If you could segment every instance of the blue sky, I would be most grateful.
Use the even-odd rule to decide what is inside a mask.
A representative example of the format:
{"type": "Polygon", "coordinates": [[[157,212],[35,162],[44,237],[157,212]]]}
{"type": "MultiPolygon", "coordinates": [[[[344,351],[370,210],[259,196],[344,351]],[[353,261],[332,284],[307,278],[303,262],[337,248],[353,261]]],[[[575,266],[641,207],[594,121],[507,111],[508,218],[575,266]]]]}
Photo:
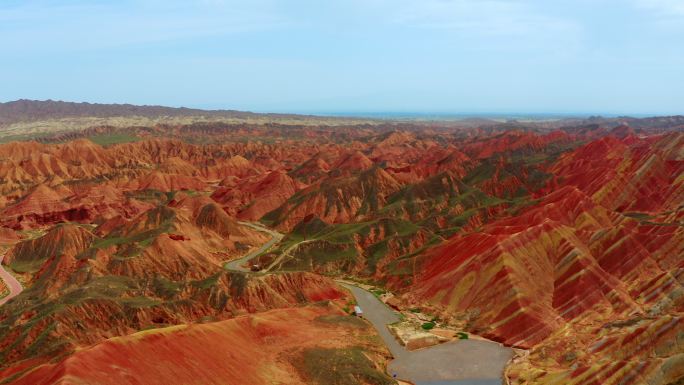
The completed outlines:
{"type": "Polygon", "coordinates": [[[684,113],[684,0],[252,0],[246,1],[224,0],[1,0],[0,5],[0,101],[23,98],[164,105],[266,111],[301,112],[554,113],[663,114],[684,113]]]}

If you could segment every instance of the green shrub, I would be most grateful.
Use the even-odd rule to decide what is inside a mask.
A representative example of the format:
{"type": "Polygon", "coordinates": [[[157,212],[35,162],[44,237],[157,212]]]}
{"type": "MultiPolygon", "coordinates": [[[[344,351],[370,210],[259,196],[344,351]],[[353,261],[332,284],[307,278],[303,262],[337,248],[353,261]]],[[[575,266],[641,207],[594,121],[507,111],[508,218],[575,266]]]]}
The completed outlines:
{"type": "Polygon", "coordinates": [[[425,330],[429,330],[433,329],[436,325],[435,322],[431,321],[429,322],[427,322],[421,325],[421,328],[425,330]]]}
{"type": "Polygon", "coordinates": [[[295,366],[305,378],[309,379],[311,384],[326,385],[387,385],[396,384],[396,382],[376,368],[373,362],[367,358],[362,348],[358,347],[336,349],[314,348],[305,350],[300,357],[294,362],[295,366]]]}

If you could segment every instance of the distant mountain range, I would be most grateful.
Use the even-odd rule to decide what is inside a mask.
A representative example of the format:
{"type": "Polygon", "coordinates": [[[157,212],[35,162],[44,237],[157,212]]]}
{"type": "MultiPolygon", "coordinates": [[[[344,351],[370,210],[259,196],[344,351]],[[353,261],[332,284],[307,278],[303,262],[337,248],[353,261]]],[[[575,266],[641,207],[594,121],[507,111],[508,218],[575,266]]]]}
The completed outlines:
{"type": "Polygon", "coordinates": [[[0,125],[4,125],[27,121],[36,121],[48,119],[83,117],[98,117],[103,118],[123,116],[136,116],[152,118],[159,117],[202,116],[206,117],[245,118],[260,116],[267,116],[276,118],[293,117],[297,115],[283,114],[261,114],[249,112],[230,110],[208,110],[194,109],[182,107],[178,108],[159,106],[140,106],[129,104],[113,104],[81,103],[48,100],[44,101],[23,99],[4,103],[0,103],[0,125]]]}
{"type": "MultiPolygon", "coordinates": [[[[149,105],[81,103],[49,100],[42,101],[22,99],[0,104],[0,126],[14,123],[66,118],[89,117],[107,118],[114,117],[144,117],[149,118],[194,116],[212,118],[229,118],[242,119],[258,117],[286,118],[311,117],[314,115],[273,113],[260,113],[232,110],[208,110],[180,107],[172,107],[149,105]]],[[[558,116],[554,123],[549,123],[553,115],[538,115],[540,124],[544,120],[544,126],[562,127],[567,126],[596,124],[603,125],[615,125],[626,124],[636,129],[684,127],[684,115],[638,118],[626,116],[612,117],[591,116],[587,118],[583,117],[558,116]]],[[[501,119],[486,115],[476,117],[472,115],[388,114],[360,114],[356,116],[349,114],[333,114],[324,118],[336,119],[353,118],[395,120],[412,120],[455,121],[477,125],[501,124],[501,119]]],[[[528,124],[537,119],[522,116],[512,116],[506,123],[528,124]]]]}

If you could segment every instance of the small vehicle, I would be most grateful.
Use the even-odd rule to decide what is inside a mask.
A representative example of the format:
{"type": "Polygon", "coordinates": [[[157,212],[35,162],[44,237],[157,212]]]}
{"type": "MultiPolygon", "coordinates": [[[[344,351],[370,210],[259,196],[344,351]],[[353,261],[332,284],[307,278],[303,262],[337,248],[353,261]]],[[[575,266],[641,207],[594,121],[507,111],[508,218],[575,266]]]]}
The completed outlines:
{"type": "Polygon", "coordinates": [[[261,266],[257,264],[255,264],[251,266],[250,269],[253,272],[257,272],[261,270],[261,266]]]}
{"type": "Polygon", "coordinates": [[[358,306],[354,306],[354,313],[356,316],[361,317],[363,316],[363,312],[361,308],[357,305],[358,306]]]}

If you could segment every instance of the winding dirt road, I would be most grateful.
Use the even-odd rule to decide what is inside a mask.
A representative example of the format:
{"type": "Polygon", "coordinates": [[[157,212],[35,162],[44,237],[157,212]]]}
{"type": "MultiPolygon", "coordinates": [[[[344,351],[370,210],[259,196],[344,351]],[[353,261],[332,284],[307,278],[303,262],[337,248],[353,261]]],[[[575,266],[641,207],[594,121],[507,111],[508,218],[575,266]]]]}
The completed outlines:
{"type": "MultiPolygon", "coordinates": [[[[388,330],[387,325],[399,321],[399,316],[370,292],[348,282],[337,280],[337,283],[349,290],[364,311],[364,316],[374,327],[394,357],[387,367],[388,373],[401,379],[410,381],[417,385],[500,385],[504,367],[513,354],[512,350],[494,342],[479,340],[454,341],[415,351],[407,351],[388,330]]],[[[248,272],[251,270],[242,266],[247,261],[265,252],[282,239],[284,235],[256,223],[242,222],[239,223],[269,234],[273,237],[258,249],[241,258],[227,263],[224,268],[235,271],[248,272]]],[[[306,240],[291,246],[266,268],[260,273],[267,273],[306,240]]]]}
{"type": "Polygon", "coordinates": [[[2,266],[2,261],[5,255],[3,253],[0,257],[0,280],[1,278],[9,289],[10,293],[6,296],[0,300],[0,306],[5,304],[6,302],[20,294],[22,292],[23,288],[17,279],[11,274],[5,270],[3,264],[2,266]]]}
{"type": "Polygon", "coordinates": [[[285,257],[292,257],[291,254],[292,251],[297,248],[302,244],[307,243],[314,241],[313,239],[311,240],[304,240],[292,245],[282,252],[268,267],[265,271],[269,271],[278,265],[281,264],[285,257]]]}
{"type": "Polygon", "coordinates": [[[259,231],[270,234],[272,238],[256,250],[238,259],[229,262],[225,264],[224,268],[230,270],[242,272],[251,272],[250,268],[242,266],[251,259],[265,252],[278,242],[283,238],[283,234],[267,228],[260,224],[248,222],[238,222],[239,224],[247,226],[259,231]]]}

